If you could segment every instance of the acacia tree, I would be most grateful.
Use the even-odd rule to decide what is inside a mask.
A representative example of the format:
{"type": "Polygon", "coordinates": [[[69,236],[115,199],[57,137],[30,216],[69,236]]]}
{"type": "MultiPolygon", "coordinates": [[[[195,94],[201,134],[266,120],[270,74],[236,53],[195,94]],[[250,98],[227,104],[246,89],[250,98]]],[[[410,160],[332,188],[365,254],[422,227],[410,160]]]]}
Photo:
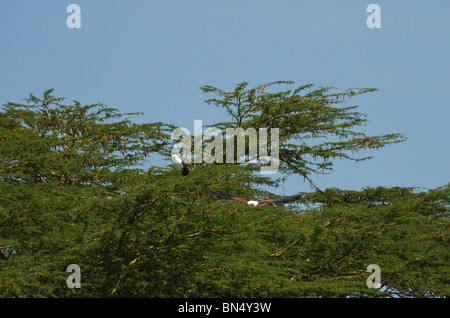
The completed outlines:
{"type": "Polygon", "coordinates": [[[341,92],[332,87],[323,87],[314,89],[314,85],[310,84],[301,86],[294,89],[270,91],[273,86],[280,85],[294,85],[293,81],[278,81],[247,89],[248,82],[238,83],[233,91],[226,91],[208,85],[200,88],[205,93],[213,93],[218,97],[205,100],[209,104],[224,108],[232,120],[211,125],[222,129],[240,127],[244,129],[253,128],[279,128],[280,132],[279,138],[280,142],[279,156],[281,163],[279,171],[283,173],[292,173],[301,175],[313,185],[312,174],[321,174],[332,170],[333,160],[337,158],[358,161],[368,160],[372,156],[356,158],[353,153],[369,149],[378,149],[390,144],[402,142],[406,140],[404,136],[398,133],[393,133],[375,136],[368,136],[356,129],[367,123],[366,115],[355,111],[358,106],[339,106],[348,98],[377,90],[373,88],[353,88],[341,92]]]}
{"type": "MultiPolygon", "coordinates": [[[[99,104],[81,106],[77,101],[67,106],[48,89],[40,99],[31,95],[26,104],[6,103],[0,113],[0,297],[305,297],[448,296],[448,225],[449,185],[423,193],[407,188],[380,188],[357,191],[326,189],[305,194],[299,205],[279,206],[264,205],[252,210],[240,202],[215,200],[208,196],[205,189],[253,198],[271,195],[265,186],[276,186],[281,180],[258,174],[258,164],[195,164],[186,177],[171,167],[152,166],[147,172],[140,167],[150,153],[169,154],[172,143],[169,133],[174,127],[163,123],[135,124],[116,109],[99,104]],[[382,268],[382,291],[366,288],[368,264],[377,264],[382,268]],[[82,289],[66,288],[66,266],[77,263],[81,267],[82,289]]],[[[226,107],[232,116],[233,121],[214,124],[218,128],[279,125],[281,138],[280,153],[283,173],[300,173],[311,181],[320,164],[304,158],[316,154],[327,160],[335,153],[347,157],[353,146],[361,150],[403,140],[398,134],[368,137],[349,129],[364,123],[363,116],[346,108],[330,107],[344,95],[327,96],[322,89],[308,93],[312,105],[299,103],[300,93],[264,93],[265,87],[245,92],[241,83],[235,91],[240,101],[223,91],[224,100],[215,99],[208,102],[226,107]],[[310,135],[334,135],[333,124],[349,133],[339,149],[324,141],[315,145],[307,145],[305,131],[310,135]],[[325,108],[320,110],[320,100],[325,108]]],[[[218,92],[214,87],[203,90],[218,92]]],[[[358,89],[353,95],[367,91],[358,89]]]]}
{"type": "Polygon", "coordinates": [[[1,133],[0,138],[2,144],[0,173],[2,181],[35,183],[39,182],[56,181],[63,184],[100,184],[105,186],[112,181],[111,177],[115,176],[114,171],[120,171],[140,163],[150,153],[156,151],[166,143],[164,132],[169,128],[160,123],[137,125],[129,119],[117,120],[125,116],[139,115],[139,113],[119,113],[117,109],[111,108],[101,104],[82,105],[77,101],[73,101],[73,105],[62,105],[63,98],[58,98],[52,95],[53,89],[45,91],[42,98],[38,98],[33,95],[26,99],[27,104],[13,103],[9,102],[3,106],[1,133]]]}
{"type": "Polygon", "coordinates": [[[56,286],[60,289],[65,268],[86,253],[86,247],[111,226],[112,215],[108,214],[107,208],[117,205],[123,195],[133,190],[135,176],[143,172],[134,165],[143,161],[149,153],[157,151],[167,142],[166,135],[167,126],[157,123],[140,125],[122,117],[136,115],[132,113],[126,114],[101,104],[81,105],[77,100],[68,105],[63,103],[65,99],[54,97],[51,89],[44,92],[41,99],[31,94],[24,104],[10,102],[4,105],[0,117],[0,254],[1,261],[0,295],[57,295],[56,286]]]}

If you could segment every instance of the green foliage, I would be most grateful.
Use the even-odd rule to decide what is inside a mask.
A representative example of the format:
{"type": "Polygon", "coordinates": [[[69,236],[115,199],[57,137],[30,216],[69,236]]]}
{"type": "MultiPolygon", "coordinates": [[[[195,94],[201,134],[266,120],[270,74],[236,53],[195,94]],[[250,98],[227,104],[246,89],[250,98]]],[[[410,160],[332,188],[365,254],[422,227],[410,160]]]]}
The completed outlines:
{"type": "Polygon", "coordinates": [[[310,175],[332,170],[333,160],[337,158],[359,161],[370,159],[371,157],[355,158],[353,154],[359,151],[369,149],[378,149],[390,144],[405,141],[405,137],[398,133],[375,136],[368,136],[354,128],[367,124],[366,115],[355,111],[358,106],[337,107],[348,98],[375,91],[373,88],[355,88],[340,92],[333,87],[323,87],[315,89],[312,84],[301,86],[293,90],[285,90],[273,92],[268,92],[273,85],[294,85],[293,81],[278,81],[247,89],[248,82],[243,82],[237,85],[233,92],[225,91],[208,85],[200,88],[205,93],[212,93],[220,97],[207,99],[206,103],[225,108],[233,121],[214,124],[210,126],[223,129],[240,127],[244,129],[253,128],[280,128],[280,146],[279,155],[281,163],[279,170],[284,173],[295,173],[301,175],[313,185],[310,175]]]}
{"type": "MultiPolygon", "coordinates": [[[[307,193],[295,204],[284,206],[263,205],[253,210],[240,202],[212,199],[204,190],[230,193],[249,198],[270,197],[266,186],[277,186],[282,180],[259,175],[257,164],[190,164],[190,174],[184,177],[170,166],[162,167],[153,166],[146,172],[139,168],[151,153],[168,154],[171,146],[169,132],[171,125],[162,123],[136,124],[115,109],[99,104],[82,106],[76,101],[66,106],[48,90],[40,99],[31,95],[26,104],[7,103],[0,114],[0,297],[383,297],[387,296],[420,297],[449,296],[448,216],[450,185],[423,192],[413,188],[369,188],[358,191],[347,191],[334,188],[307,193]],[[382,288],[377,290],[366,287],[367,267],[377,263],[381,269],[382,288]],[[81,289],[69,289],[66,285],[68,264],[78,264],[81,269],[81,289]]],[[[363,143],[365,136],[350,132],[350,128],[364,123],[363,115],[329,106],[330,100],[348,95],[327,93],[329,88],[298,95],[310,85],[291,92],[263,93],[272,83],[245,92],[246,83],[242,83],[231,93],[219,91],[221,98],[208,102],[228,108],[233,122],[219,123],[215,127],[273,127],[279,125],[285,138],[281,143],[284,172],[309,176],[316,170],[303,159],[314,150],[323,149],[322,157],[332,157],[331,144],[325,142],[318,146],[307,146],[302,131],[312,134],[316,123],[322,122],[320,133],[325,136],[341,133],[350,138],[339,151],[342,155],[353,146],[359,149],[375,146],[363,143]]],[[[380,146],[400,140],[398,135],[379,137],[380,146]]],[[[361,89],[346,92],[351,96],[372,90],[361,89]]],[[[203,91],[218,93],[217,89],[206,86],[203,91]]]]}
{"type": "Polygon", "coordinates": [[[41,99],[31,95],[27,100],[27,104],[7,103],[1,115],[0,136],[1,146],[0,151],[0,166],[1,180],[9,182],[44,182],[55,180],[61,183],[94,184],[104,185],[113,182],[117,176],[112,172],[130,167],[141,162],[149,153],[157,151],[167,143],[166,131],[170,128],[161,123],[135,125],[130,119],[118,120],[125,115],[135,115],[139,113],[119,113],[117,109],[107,107],[101,104],[86,105],[82,106],[78,101],[73,101],[73,106],[60,103],[65,99],[53,97],[51,89],[46,91],[41,99]]]}

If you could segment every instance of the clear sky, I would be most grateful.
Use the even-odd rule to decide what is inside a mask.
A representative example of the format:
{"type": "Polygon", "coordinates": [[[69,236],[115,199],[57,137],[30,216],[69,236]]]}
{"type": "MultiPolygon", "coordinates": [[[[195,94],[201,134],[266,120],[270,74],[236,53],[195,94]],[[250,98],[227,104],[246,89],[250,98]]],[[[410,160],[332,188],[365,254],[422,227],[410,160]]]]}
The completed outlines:
{"type": "MultiPolygon", "coordinates": [[[[310,83],[320,86],[334,86],[343,90],[352,87],[376,87],[379,91],[352,98],[348,105],[359,105],[358,111],[368,115],[369,124],[361,130],[368,134],[403,133],[409,141],[362,154],[375,156],[372,160],[361,162],[337,161],[331,175],[312,176],[319,188],[359,189],[380,186],[410,186],[431,188],[447,184],[450,178],[450,108],[448,94],[450,90],[450,1],[374,0],[370,1],[354,0],[174,0],[170,1],[122,0],[42,0],[0,1],[0,103],[19,102],[31,93],[40,96],[45,89],[55,88],[54,94],[86,104],[100,102],[127,112],[145,112],[138,122],[168,122],[193,130],[194,119],[202,119],[205,124],[223,120],[224,112],[203,102],[206,96],[198,88],[205,84],[231,91],[238,82],[246,81],[252,86],[278,80],[294,80],[297,86],[310,83]],[[366,7],[374,2],[381,8],[381,28],[368,28],[366,7]],[[68,28],[66,8],[73,3],[81,7],[81,28],[68,28]]],[[[292,178],[284,185],[286,194],[312,190],[301,178],[292,178]]]]}

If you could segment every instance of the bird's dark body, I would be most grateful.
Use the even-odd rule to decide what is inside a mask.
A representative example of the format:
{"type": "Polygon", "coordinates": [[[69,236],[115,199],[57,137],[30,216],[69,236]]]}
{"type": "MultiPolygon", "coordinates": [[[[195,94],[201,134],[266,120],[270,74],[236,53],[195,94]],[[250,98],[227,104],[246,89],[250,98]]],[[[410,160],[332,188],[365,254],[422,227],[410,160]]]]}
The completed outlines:
{"type": "Polygon", "coordinates": [[[182,176],[184,176],[188,175],[189,171],[189,170],[186,163],[184,162],[182,162],[182,166],[183,165],[181,170],[182,176]]]}

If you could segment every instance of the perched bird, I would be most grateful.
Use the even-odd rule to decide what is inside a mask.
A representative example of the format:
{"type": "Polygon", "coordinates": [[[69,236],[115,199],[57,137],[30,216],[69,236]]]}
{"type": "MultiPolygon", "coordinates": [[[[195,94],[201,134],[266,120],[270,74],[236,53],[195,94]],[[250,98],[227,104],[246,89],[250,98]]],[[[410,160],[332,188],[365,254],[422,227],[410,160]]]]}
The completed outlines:
{"type": "Polygon", "coordinates": [[[172,160],[176,169],[181,170],[182,175],[185,176],[189,173],[189,170],[187,166],[187,163],[184,162],[180,156],[176,154],[172,154],[172,160]]]}
{"type": "Polygon", "coordinates": [[[252,207],[256,207],[260,204],[269,203],[290,203],[295,201],[304,195],[285,196],[281,197],[272,199],[265,199],[256,201],[254,200],[248,200],[244,198],[227,194],[223,193],[218,193],[207,190],[205,191],[212,197],[216,199],[226,199],[238,201],[246,203],[250,206],[252,207]]]}

